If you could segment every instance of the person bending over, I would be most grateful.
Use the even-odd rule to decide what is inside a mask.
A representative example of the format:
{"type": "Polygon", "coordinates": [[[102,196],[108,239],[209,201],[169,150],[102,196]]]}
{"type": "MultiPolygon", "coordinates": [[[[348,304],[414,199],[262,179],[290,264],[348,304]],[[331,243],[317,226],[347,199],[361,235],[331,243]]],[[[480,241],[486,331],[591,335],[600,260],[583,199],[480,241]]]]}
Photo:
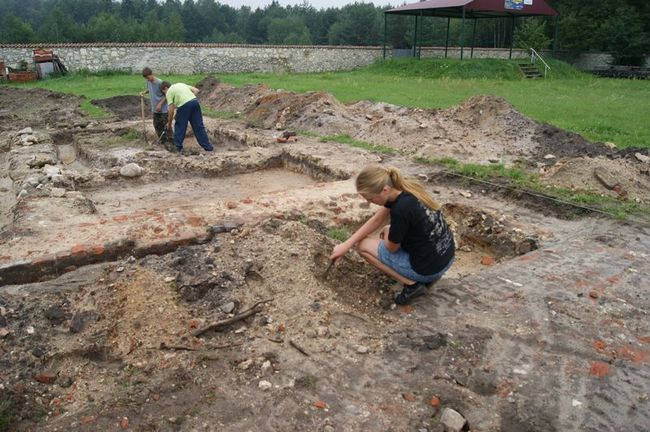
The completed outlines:
{"type": "Polygon", "coordinates": [[[176,83],[172,85],[166,81],[161,84],[161,90],[165,94],[168,105],[168,128],[171,128],[172,120],[176,119],[174,126],[174,143],[179,154],[182,150],[188,122],[191,124],[195,137],[203,149],[209,152],[213,151],[213,147],[210,142],[203,122],[201,108],[196,96],[200,89],[181,83],[176,83]]]}
{"type": "Polygon", "coordinates": [[[162,143],[172,143],[172,134],[170,129],[166,129],[168,122],[168,107],[165,96],[161,90],[162,80],[154,76],[152,71],[149,67],[145,67],[142,71],[142,76],[147,80],[147,90],[140,92],[140,96],[143,96],[149,92],[150,98],[150,102],[153,118],[153,122],[158,140],[162,143]]]}
{"type": "Polygon", "coordinates": [[[346,241],[334,247],[329,260],[337,261],[354,247],[366,261],[403,284],[403,288],[394,298],[395,303],[402,305],[427,292],[427,285],[434,283],[451,267],[455,256],[455,247],[453,235],[440,210],[440,206],[417,181],[405,179],[397,168],[372,165],[364,168],[356,178],[356,188],[360,195],[368,201],[382,207],[346,241]],[[370,236],[380,229],[379,237],[370,236]],[[390,217],[390,226],[386,224],[390,217]]]}

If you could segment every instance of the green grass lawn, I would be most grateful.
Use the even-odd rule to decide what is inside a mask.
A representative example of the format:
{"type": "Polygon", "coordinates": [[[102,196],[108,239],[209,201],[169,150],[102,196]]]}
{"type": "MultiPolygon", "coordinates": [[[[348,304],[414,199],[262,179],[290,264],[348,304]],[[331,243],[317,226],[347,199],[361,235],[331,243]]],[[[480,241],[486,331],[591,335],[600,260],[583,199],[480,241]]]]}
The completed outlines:
{"type": "MultiPolygon", "coordinates": [[[[446,108],[460,103],[477,94],[501,95],[524,114],[536,120],[579,133],[591,141],[613,142],[619,147],[650,147],[650,81],[605,79],[579,73],[563,62],[550,61],[552,69],[548,78],[537,80],[523,80],[517,70],[515,61],[495,60],[491,59],[473,60],[407,59],[377,63],[365,69],[343,72],[288,74],[249,73],[245,74],[220,74],[217,78],[234,85],[265,83],[274,88],[298,92],[323,91],[331,93],[342,102],[365,100],[382,101],[404,106],[424,108],[446,108]]],[[[39,87],[86,97],[83,110],[98,117],[103,112],[90,104],[88,100],[119,95],[136,94],[145,87],[145,80],[139,75],[104,73],[99,75],[79,74],[27,84],[31,87],[39,87]]],[[[165,80],[195,84],[202,79],[201,75],[160,75],[165,80]]]]}

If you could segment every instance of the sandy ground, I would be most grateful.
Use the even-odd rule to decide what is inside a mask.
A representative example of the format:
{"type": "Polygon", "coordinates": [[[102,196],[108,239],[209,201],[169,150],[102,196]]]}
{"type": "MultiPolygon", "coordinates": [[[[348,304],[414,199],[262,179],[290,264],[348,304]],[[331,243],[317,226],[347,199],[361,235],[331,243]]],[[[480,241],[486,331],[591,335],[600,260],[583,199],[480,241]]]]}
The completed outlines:
{"type": "MultiPolygon", "coordinates": [[[[477,97],[446,111],[424,111],[365,101],[345,106],[328,94],[275,92],[263,86],[235,89],[209,78],[201,84],[200,102],[214,110],[239,113],[238,120],[205,119],[216,152],[204,154],[191,136],[186,139],[186,155],[180,156],[130,137],[141,129],[139,97],[122,97],[96,102],[116,115],[99,123],[77,113],[78,100],[41,91],[0,88],[0,227],[0,422],[7,430],[350,431],[373,430],[398,431],[561,431],[646,430],[650,421],[650,340],[648,278],[650,271],[650,232],[647,226],[582,215],[578,209],[485,185],[459,183],[439,168],[415,162],[417,157],[452,157],[460,161],[523,166],[539,174],[546,184],[607,194],[638,203],[648,202],[648,152],[618,150],[525,118],[501,98],[477,97]],[[327,257],[333,246],[332,229],[356,229],[375,210],[356,195],[351,178],[366,163],[390,164],[421,180],[442,206],[457,241],[457,261],[447,275],[413,304],[396,308],[390,295],[400,287],[365,264],[355,252],[327,271],[327,257]],[[397,148],[391,157],[300,134],[346,134],[369,143],[397,148]],[[276,139],[285,130],[299,131],[297,139],[281,144],[276,139]],[[128,164],[138,164],[133,173],[123,171],[128,164]],[[462,419],[454,427],[452,409],[462,419]]],[[[155,132],[148,121],[149,141],[155,132]]]]}

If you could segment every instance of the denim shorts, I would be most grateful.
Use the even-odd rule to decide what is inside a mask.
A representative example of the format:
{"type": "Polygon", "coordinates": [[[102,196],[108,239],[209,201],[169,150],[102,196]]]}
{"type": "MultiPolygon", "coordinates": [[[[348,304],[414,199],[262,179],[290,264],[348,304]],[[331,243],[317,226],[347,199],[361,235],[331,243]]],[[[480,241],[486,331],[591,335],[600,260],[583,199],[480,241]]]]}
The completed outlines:
{"type": "Polygon", "coordinates": [[[450,262],[440,272],[430,275],[422,275],[414,271],[411,266],[410,261],[409,254],[401,248],[396,252],[390,252],[386,247],[383,240],[379,242],[378,251],[378,256],[380,261],[394,270],[401,275],[414,281],[426,284],[433,283],[440,279],[445,272],[451,267],[455,259],[453,256],[450,262]]]}

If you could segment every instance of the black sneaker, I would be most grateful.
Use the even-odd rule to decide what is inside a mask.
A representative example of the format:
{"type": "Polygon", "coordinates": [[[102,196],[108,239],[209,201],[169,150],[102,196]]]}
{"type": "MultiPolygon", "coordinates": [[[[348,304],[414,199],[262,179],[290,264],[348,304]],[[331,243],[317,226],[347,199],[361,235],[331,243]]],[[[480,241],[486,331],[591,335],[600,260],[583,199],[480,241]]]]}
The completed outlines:
{"type": "Polygon", "coordinates": [[[400,293],[396,294],[394,298],[395,303],[399,305],[404,305],[408,303],[413,299],[417,297],[421,296],[427,293],[427,286],[421,283],[417,283],[412,285],[405,285],[400,293]]]}

